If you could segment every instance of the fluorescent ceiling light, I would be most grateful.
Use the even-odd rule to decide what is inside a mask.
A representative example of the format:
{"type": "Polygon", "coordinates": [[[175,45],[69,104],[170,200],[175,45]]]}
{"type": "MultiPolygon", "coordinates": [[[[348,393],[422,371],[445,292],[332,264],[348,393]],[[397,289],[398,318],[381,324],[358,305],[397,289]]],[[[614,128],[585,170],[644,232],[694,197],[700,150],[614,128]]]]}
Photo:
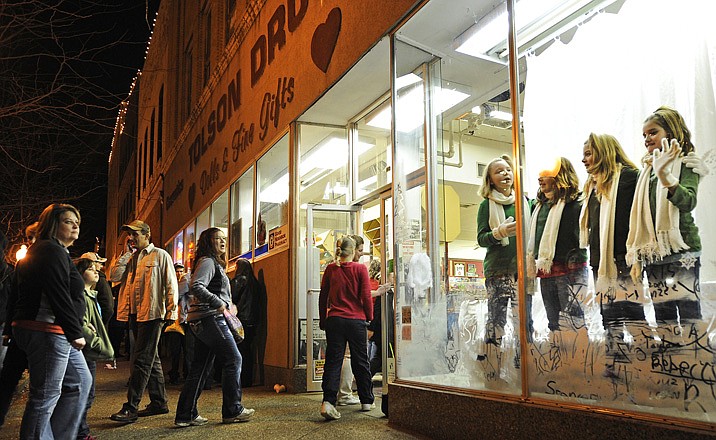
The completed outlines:
{"type": "Polygon", "coordinates": [[[282,203],[288,200],[289,192],[289,178],[288,174],[285,174],[276,181],[260,192],[259,203],[282,203]]]}
{"type": "Polygon", "coordinates": [[[309,172],[315,169],[328,170],[335,170],[345,165],[347,161],[346,159],[348,143],[346,139],[335,137],[331,137],[318,145],[300,161],[299,170],[299,175],[303,178],[309,172]],[[333,160],[326,160],[330,157],[333,160]]]}
{"type": "MultiPolygon", "coordinates": [[[[516,3],[515,22],[520,55],[529,50],[535,50],[577,25],[586,21],[617,0],[521,0],[516,3]]],[[[508,19],[505,1],[455,39],[454,46],[456,51],[479,58],[501,62],[508,54],[508,19]]]]}
{"type": "Polygon", "coordinates": [[[409,73],[409,74],[398,77],[395,82],[396,90],[400,90],[411,85],[422,81],[422,79],[417,75],[413,73],[409,73]]]}
{"type": "Polygon", "coordinates": [[[512,120],[512,115],[511,113],[497,110],[494,110],[489,113],[489,118],[493,119],[497,119],[509,122],[513,121],[512,120]]]}
{"type": "Polygon", "coordinates": [[[370,118],[366,119],[366,125],[387,130],[390,130],[391,126],[391,106],[387,106],[370,118]]]}
{"type": "Polygon", "coordinates": [[[471,95],[459,91],[454,89],[449,89],[443,88],[438,91],[436,98],[436,102],[439,113],[442,113],[468,98],[471,95]]]}
{"type": "Polygon", "coordinates": [[[363,180],[358,182],[358,188],[361,189],[365,189],[371,185],[377,184],[377,175],[372,175],[363,180]]]}
{"type": "MultiPolygon", "coordinates": [[[[423,87],[415,87],[405,94],[399,97],[396,118],[398,132],[408,133],[412,131],[423,124],[424,116],[423,87]]],[[[469,94],[450,88],[444,87],[436,90],[435,97],[435,107],[440,114],[468,98],[469,94]]],[[[391,106],[387,106],[371,118],[366,120],[366,125],[390,130],[391,106]]]]}

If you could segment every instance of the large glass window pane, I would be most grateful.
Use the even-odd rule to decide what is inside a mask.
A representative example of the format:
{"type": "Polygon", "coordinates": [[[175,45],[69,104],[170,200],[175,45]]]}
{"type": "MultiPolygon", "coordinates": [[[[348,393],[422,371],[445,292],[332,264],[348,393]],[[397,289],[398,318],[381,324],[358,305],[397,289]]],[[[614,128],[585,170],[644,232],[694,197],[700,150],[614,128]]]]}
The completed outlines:
{"type": "MultiPolygon", "coordinates": [[[[716,223],[708,221],[716,180],[703,173],[714,166],[713,155],[716,69],[711,67],[716,40],[706,13],[711,3],[697,0],[685,8],[671,2],[640,0],[515,0],[517,81],[512,88],[507,67],[513,61],[507,43],[508,21],[506,1],[431,0],[397,31],[394,47],[394,179],[397,377],[441,385],[520,393],[523,369],[527,369],[527,398],[555,400],[714,423],[716,403],[712,392],[716,311],[716,257],[710,244],[716,236],[716,223]],[[651,23],[664,19],[690,24],[679,33],[655,32],[651,23]],[[664,135],[678,144],[673,155],[654,157],[664,135]],[[644,65],[645,52],[669,61],[644,65]],[[513,131],[520,142],[513,146],[513,131]]],[[[367,126],[380,119],[370,115],[367,126]]]]}
{"type": "Polygon", "coordinates": [[[259,211],[256,218],[255,233],[257,253],[265,252],[267,246],[268,233],[272,228],[288,224],[288,206],[289,184],[288,166],[289,148],[289,139],[287,134],[257,161],[258,207],[259,211]]]}
{"type": "Polygon", "coordinates": [[[350,201],[348,180],[348,145],[346,129],[342,127],[336,127],[301,124],[300,129],[299,172],[300,194],[300,203],[346,204],[350,201]]]}
{"type": "Polygon", "coordinates": [[[575,171],[578,189],[585,191],[581,200],[565,204],[561,215],[551,273],[538,272],[533,310],[534,338],[530,352],[530,392],[535,396],[713,422],[716,415],[716,401],[713,397],[713,349],[716,273],[713,243],[716,226],[709,218],[716,180],[700,175],[701,167],[692,168],[678,156],[661,178],[653,170],[661,167],[651,151],[659,148],[662,134],[677,140],[684,154],[692,150],[707,160],[695,164],[714,164],[709,158],[716,133],[711,120],[716,104],[713,91],[716,72],[711,66],[716,40],[704,13],[712,3],[694,0],[687,9],[670,2],[627,1],[623,2],[591,2],[577,11],[562,0],[562,15],[548,14],[530,23],[529,13],[517,4],[516,17],[524,16],[524,26],[518,28],[520,55],[527,71],[524,92],[524,131],[527,162],[525,187],[540,200],[532,250],[538,258],[547,249],[556,226],[550,215],[559,205],[549,189],[575,171]],[[657,33],[650,23],[667,17],[670,22],[689,22],[679,33],[657,33]],[[576,245],[564,246],[565,230],[582,232],[588,257],[583,259],[576,245]],[[641,54],[654,53],[665,61],[645,66],[641,54]],[[549,23],[554,32],[528,37],[530,29],[546,28],[549,23]],[[580,217],[568,208],[575,204],[588,205],[580,217]],[[543,112],[564,109],[555,120],[543,112]],[[558,84],[559,94],[545,92],[558,84]],[[560,158],[559,171],[554,162],[560,158]]]}
{"type": "Polygon", "coordinates": [[[233,184],[231,189],[232,199],[231,209],[232,213],[231,219],[230,258],[241,255],[251,250],[252,237],[250,233],[251,221],[253,218],[253,166],[241,175],[241,177],[233,184]]]}
{"type": "Polygon", "coordinates": [[[197,218],[196,223],[196,227],[197,237],[205,230],[211,226],[210,211],[210,207],[207,207],[197,218]]]}
{"type": "Polygon", "coordinates": [[[348,173],[348,152],[347,131],[344,127],[323,126],[307,124],[299,124],[299,203],[300,207],[299,216],[299,242],[304,247],[306,242],[306,207],[307,203],[328,204],[347,204],[350,199],[348,195],[349,190],[348,173]]]}
{"type": "Polygon", "coordinates": [[[195,230],[196,232],[195,223],[193,222],[184,229],[184,238],[185,242],[184,245],[186,250],[184,264],[185,262],[185,268],[188,270],[192,269],[193,265],[193,260],[195,255],[196,237],[195,230]]]}
{"type": "MultiPolygon", "coordinates": [[[[493,238],[491,223],[517,216],[514,201],[513,178],[500,177],[505,193],[498,203],[490,204],[491,184],[485,180],[487,165],[502,155],[512,155],[511,124],[497,119],[498,111],[510,112],[509,95],[504,98],[508,85],[508,71],[501,66],[505,63],[476,58],[454,51],[466,24],[456,15],[443,11],[448,2],[432,1],[399,30],[395,48],[395,170],[394,197],[396,253],[397,373],[398,377],[442,385],[491,390],[514,394],[521,393],[521,369],[519,302],[521,296],[517,281],[517,249],[514,235],[498,241],[493,238]],[[439,22],[441,29],[452,29],[452,41],[439,43],[429,29],[439,22]],[[407,42],[420,44],[421,50],[407,42]]],[[[504,26],[503,39],[507,34],[507,16],[501,16],[504,26]]],[[[491,10],[485,6],[474,9],[486,14],[491,10]]],[[[473,22],[481,22],[484,17],[478,15],[473,22]]]]}
{"type": "Polygon", "coordinates": [[[173,259],[175,263],[180,263],[185,264],[184,257],[184,248],[183,231],[180,231],[174,239],[173,242],[173,259]]]}
{"type": "Polygon", "coordinates": [[[381,104],[357,122],[353,143],[353,152],[357,175],[355,179],[355,197],[359,198],[391,182],[392,148],[392,143],[390,127],[390,100],[386,100],[381,104]]]}
{"type": "Polygon", "coordinates": [[[223,193],[212,203],[211,214],[211,226],[221,228],[228,235],[229,195],[229,191],[228,189],[223,193]]]}

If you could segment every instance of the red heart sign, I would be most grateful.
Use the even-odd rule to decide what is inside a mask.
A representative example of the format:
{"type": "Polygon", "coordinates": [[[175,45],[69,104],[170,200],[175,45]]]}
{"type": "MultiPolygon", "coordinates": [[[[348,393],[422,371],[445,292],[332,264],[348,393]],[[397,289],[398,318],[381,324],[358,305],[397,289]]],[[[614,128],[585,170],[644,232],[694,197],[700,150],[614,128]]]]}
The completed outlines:
{"type": "Polygon", "coordinates": [[[336,46],[341,27],[342,16],[340,8],[337,7],[331,10],[325,22],[319,25],[314,32],[311,44],[311,54],[314,64],[321,70],[326,73],[330,64],[332,56],[336,46]]]}

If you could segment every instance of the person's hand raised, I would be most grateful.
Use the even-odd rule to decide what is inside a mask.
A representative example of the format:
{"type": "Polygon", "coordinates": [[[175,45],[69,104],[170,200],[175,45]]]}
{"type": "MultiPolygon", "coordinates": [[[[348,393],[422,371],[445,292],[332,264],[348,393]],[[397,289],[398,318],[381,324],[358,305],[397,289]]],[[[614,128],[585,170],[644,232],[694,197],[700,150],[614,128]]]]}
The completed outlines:
{"type": "Polygon", "coordinates": [[[671,173],[672,165],[682,150],[676,139],[672,139],[670,145],[667,139],[662,139],[662,146],[661,150],[657,149],[653,151],[652,155],[653,159],[652,164],[654,171],[660,182],[664,187],[669,188],[673,187],[679,183],[678,179],[671,173]]]}

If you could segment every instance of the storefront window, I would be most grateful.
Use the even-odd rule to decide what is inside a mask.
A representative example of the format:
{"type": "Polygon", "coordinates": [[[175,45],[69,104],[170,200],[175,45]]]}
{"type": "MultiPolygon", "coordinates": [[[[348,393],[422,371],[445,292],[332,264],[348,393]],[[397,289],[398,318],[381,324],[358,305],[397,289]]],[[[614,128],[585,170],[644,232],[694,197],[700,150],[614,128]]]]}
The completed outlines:
{"type": "Polygon", "coordinates": [[[713,332],[716,267],[709,244],[716,235],[716,228],[707,218],[716,181],[700,175],[703,159],[693,169],[680,157],[668,166],[674,178],[656,177],[660,163],[650,151],[661,148],[660,133],[677,140],[683,154],[692,150],[702,157],[708,154],[715,137],[708,115],[716,105],[713,86],[716,75],[708,65],[716,40],[701,12],[708,2],[694,2],[688,10],[675,4],[628,0],[624,2],[591,2],[592,10],[567,10],[550,20],[556,35],[570,36],[547,45],[552,40],[517,38],[525,62],[524,119],[527,170],[525,186],[538,196],[536,220],[547,219],[559,205],[546,196],[554,182],[567,183],[574,174],[583,198],[564,205],[552,265],[558,269],[554,275],[539,270],[551,237],[537,220],[534,247],[538,269],[533,315],[535,324],[530,373],[530,392],[536,396],[714,422],[716,402],[713,397],[713,332]],[[689,26],[680,32],[664,36],[649,23],[667,18],[672,22],[687,20],[689,26]],[[545,130],[550,123],[542,113],[548,108],[572,109],[558,119],[559,130],[545,130]],[[650,51],[665,61],[659,67],[643,65],[639,56],[650,51]],[[542,89],[559,84],[559,96],[546,95],[542,89]],[[566,246],[565,223],[573,233],[572,245],[566,246]],[[585,63],[599,67],[584,70],[574,66],[585,63]],[[610,87],[580,87],[586,84],[610,84],[610,87]],[[666,216],[679,223],[675,225],[665,226],[666,216]],[[589,253],[585,258],[579,253],[580,244],[589,253]],[[584,241],[579,244],[575,230],[581,231],[584,241]],[[618,66],[629,74],[617,74],[613,66],[618,66]],[[584,203],[587,207],[581,217],[577,212],[584,203]],[[573,14],[580,14],[580,21],[572,21],[573,14]],[[655,231],[657,239],[645,238],[655,231]]]}
{"type": "Polygon", "coordinates": [[[300,203],[345,204],[350,200],[348,178],[348,142],[345,128],[300,124],[299,174],[300,192],[300,203]]]}
{"type": "Polygon", "coordinates": [[[191,269],[193,264],[193,260],[195,255],[196,237],[195,233],[196,229],[193,221],[184,229],[185,251],[185,256],[184,263],[186,269],[191,269]]]}
{"type": "MultiPolygon", "coordinates": [[[[299,221],[301,246],[305,246],[306,241],[306,205],[310,203],[320,204],[345,205],[351,200],[349,196],[348,165],[348,149],[347,132],[345,128],[307,124],[299,124],[299,179],[300,191],[299,195],[300,213],[299,221]]],[[[314,233],[319,238],[324,234],[335,233],[324,226],[332,224],[329,220],[335,215],[329,212],[321,212],[316,214],[314,233]]],[[[321,265],[325,266],[333,260],[324,258],[321,265]]],[[[331,256],[333,248],[327,251],[331,256]]]]}
{"type": "Polygon", "coordinates": [[[392,161],[392,145],[390,119],[391,113],[390,100],[387,100],[358,121],[354,133],[353,147],[354,163],[356,167],[355,192],[357,199],[390,183],[392,175],[391,169],[392,161]]]}
{"type": "Polygon", "coordinates": [[[211,226],[222,229],[227,235],[228,233],[229,200],[229,191],[228,189],[218,197],[211,205],[211,226]]]}
{"type": "Polygon", "coordinates": [[[181,232],[173,239],[173,259],[175,263],[180,263],[184,264],[184,249],[183,232],[179,231],[181,232]]]}
{"type": "MultiPolygon", "coordinates": [[[[521,393],[521,373],[520,320],[516,238],[514,234],[499,241],[492,238],[492,224],[515,216],[512,164],[498,159],[503,155],[513,155],[510,124],[496,118],[511,111],[510,103],[501,98],[508,87],[508,71],[491,62],[467,57],[453,49],[447,52],[425,30],[426,20],[448,5],[432,1],[398,32],[395,45],[394,66],[396,150],[394,196],[396,256],[397,377],[446,386],[490,390],[513,394],[521,393]],[[497,162],[511,174],[498,177],[505,193],[497,203],[490,203],[492,183],[487,181],[487,164],[497,162]]],[[[507,18],[503,17],[505,28],[503,39],[507,36],[507,18]]],[[[458,23],[456,16],[449,23],[458,23]]]]}
{"type": "Polygon", "coordinates": [[[257,161],[258,207],[259,211],[257,215],[255,227],[256,248],[257,255],[267,250],[268,232],[273,228],[288,224],[288,206],[289,184],[288,166],[289,148],[289,139],[287,134],[257,161]]]}
{"type": "Polygon", "coordinates": [[[196,223],[196,231],[199,236],[203,231],[207,229],[211,226],[210,213],[210,207],[206,208],[197,218],[196,223]]]}
{"type": "Polygon", "coordinates": [[[249,167],[232,186],[231,192],[232,196],[231,210],[232,212],[231,218],[230,259],[244,254],[252,249],[252,243],[250,231],[251,223],[251,219],[253,219],[253,167],[249,167]]]}
{"type": "Polygon", "coordinates": [[[397,31],[394,56],[395,137],[394,186],[398,378],[461,388],[487,389],[510,394],[522,394],[521,376],[527,372],[526,397],[712,422],[716,416],[716,401],[713,397],[716,282],[716,260],[707,244],[716,236],[716,224],[707,221],[716,181],[704,173],[714,166],[710,147],[716,140],[709,119],[716,106],[713,89],[716,73],[710,66],[716,42],[704,15],[693,12],[709,5],[698,1],[694,9],[643,0],[574,2],[557,0],[515,2],[516,69],[511,83],[507,66],[514,61],[507,44],[508,19],[505,2],[493,8],[491,2],[432,0],[397,31]],[[650,23],[665,19],[691,24],[678,34],[657,32],[650,23]],[[644,67],[642,54],[653,53],[664,62],[644,67]],[[672,151],[658,155],[662,136],[675,143],[672,151]],[[463,5],[470,15],[441,13],[463,5]],[[422,124],[414,115],[416,109],[423,109],[422,124]]]}

